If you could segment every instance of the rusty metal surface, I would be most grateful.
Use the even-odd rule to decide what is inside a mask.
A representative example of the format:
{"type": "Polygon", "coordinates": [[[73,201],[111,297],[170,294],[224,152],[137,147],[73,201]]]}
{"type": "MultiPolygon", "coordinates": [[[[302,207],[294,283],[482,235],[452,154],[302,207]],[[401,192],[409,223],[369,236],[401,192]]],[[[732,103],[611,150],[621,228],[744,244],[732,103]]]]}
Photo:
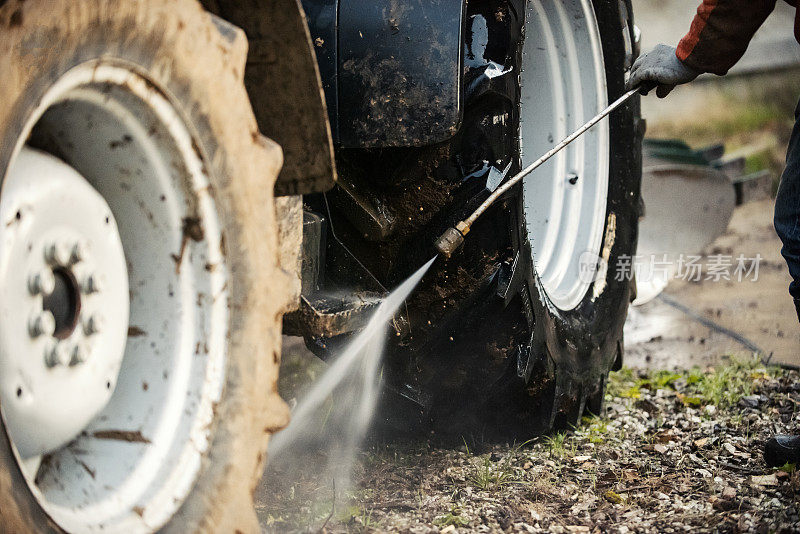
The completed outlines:
{"type": "Polygon", "coordinates": [[[331,133],[318,70],[304,14],[298,0],[202,0],[204,8],[243,29],[248,37],[249,50],[245,75],[245,83],[259,127],[263,134],[280,144],[284,153],[284,164],[275,186],[275,194],[280,196],[305,194],[329,190],[335,182],[335,169],[331,133]]]}
{"type": "Polygon", "coordinates": [[[370,0],[340,0],[338,23],[338,116],[339,140],[344,147],[420,146],[444,141],[456,133],[463,115],[461,102],[462,56],[462,38],[465,2],[458,0],[370,0]]]}
{"type": "Polygon", "coordinates": [[[301,296],[300,309],[284,317],[284,335],[298,335],[328,338],[359,330],[365,327],[372,313],[383,300],[378,293],[361,293],[359,294],[346,294],[335,296],[301,296]]]}

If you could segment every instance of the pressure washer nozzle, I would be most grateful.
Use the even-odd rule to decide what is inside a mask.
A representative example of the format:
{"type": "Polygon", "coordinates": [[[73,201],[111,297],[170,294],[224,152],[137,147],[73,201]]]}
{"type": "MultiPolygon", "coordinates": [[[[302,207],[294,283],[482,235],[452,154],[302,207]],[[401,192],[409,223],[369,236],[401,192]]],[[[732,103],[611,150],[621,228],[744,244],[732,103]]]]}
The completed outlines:
{"type": "Polygon", "coordinates": [[[455,228],[449,228],[435,241],[435,248],[448,260],[454,252],[464,243],[464,236],[460,231],[455,228]]]}

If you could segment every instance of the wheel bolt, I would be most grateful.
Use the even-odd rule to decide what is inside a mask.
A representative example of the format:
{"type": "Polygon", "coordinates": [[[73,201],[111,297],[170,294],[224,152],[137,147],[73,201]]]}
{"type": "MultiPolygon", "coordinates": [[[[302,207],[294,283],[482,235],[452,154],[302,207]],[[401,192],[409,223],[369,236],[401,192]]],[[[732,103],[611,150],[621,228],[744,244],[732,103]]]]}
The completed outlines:
{"type": "Polygon", "coordinates": [[[70,252],[70,257],[69,261],[71,265],[78,263],[86,258],[88,244],[82,240],[75,243],[72,248],[70,252]]]}
{"type": "Polygon", "coordinates": [[[102,285],[99,279],[96,275],[88,275],[83,281],[81,289],[86,294],[90,294],[95,293],[101,290],[102,285]]]}
{"type": "Polygon", "coordinates": [[[72,252],[69,246],[62,242],[54,242],[45,248],[45,260],[52,265],[57,266],[65,266],[69,264],[72,252]]]}
{"type": "Polygon", "coordinates": [[[35,338],[43,335],[52,336],[55,331],[56,325],[54,315],[49,311],[46,310],[34,317],[29,322],[29,332],[31,337],[35,338]]]}
{"type": "Polygon", "coordinates": [[[91,315],[84,323],[84,333],[88,336],[102,332],[104,322],[101,316],[97,315],[91,315]]]}
{"type": "Polygon", "coordinates": [[[45,269],[29,277],[28,286],[30,293],[35,296],[40,294],[43,295],[48,295],[52,293],[55,287],[55,278],[52,271],[48,269],[45,269]]]}
{"type": "Polygon", "coordinates": [[[89,355],[89,349],[87,345],[83,343],[78,343],[70,350],[70,357],[69,362],[70,366],[77,365],[86,361],[89,355]]]}
{"type": "Polygon", "coordinates": [[[67,346],[63,343],[56,343],[49,348],[46,352],[45,361],[48,367],[54,367],[60,365],[65,366],[69,364],[72,358],[71,352],[67,346]]]}

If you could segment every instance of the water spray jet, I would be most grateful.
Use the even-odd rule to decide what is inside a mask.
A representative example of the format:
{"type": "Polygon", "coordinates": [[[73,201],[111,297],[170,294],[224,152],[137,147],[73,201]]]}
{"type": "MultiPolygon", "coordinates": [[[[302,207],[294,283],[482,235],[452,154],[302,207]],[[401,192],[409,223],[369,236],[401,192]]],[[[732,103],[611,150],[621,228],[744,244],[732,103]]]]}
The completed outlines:
{"type": "Polygon", "coordinates": [[[262,523],[270,517],[294,517],[292,528],[302,525],[307,526],[331,516],[335,508],[343,503],[350,487],[351,471],[377,405],[383,351],[391,319],[438,257],[436,255],[410,276],[387,296],[373,313],[366,327],[347,344],[293,410],[291,424],[272,438],[266,476],[259,494],[266,493],[270,500],[259,507],[260,513],[267,513],[267,517],[261,517],[262,523]]]}

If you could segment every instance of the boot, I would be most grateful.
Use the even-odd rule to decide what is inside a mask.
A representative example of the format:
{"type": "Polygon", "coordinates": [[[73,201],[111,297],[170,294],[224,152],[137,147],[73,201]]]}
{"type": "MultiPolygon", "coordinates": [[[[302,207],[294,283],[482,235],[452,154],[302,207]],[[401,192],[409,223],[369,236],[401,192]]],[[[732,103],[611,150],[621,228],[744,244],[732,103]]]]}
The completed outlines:
{"type": "Polygon", "coordinates": [[[764,448],[764,459],[768,466],[773,467],[780,467],[787,463],[794,464],[800,464],[800,436],[794,435],[776,435],[767,441],[764,448]]]}

